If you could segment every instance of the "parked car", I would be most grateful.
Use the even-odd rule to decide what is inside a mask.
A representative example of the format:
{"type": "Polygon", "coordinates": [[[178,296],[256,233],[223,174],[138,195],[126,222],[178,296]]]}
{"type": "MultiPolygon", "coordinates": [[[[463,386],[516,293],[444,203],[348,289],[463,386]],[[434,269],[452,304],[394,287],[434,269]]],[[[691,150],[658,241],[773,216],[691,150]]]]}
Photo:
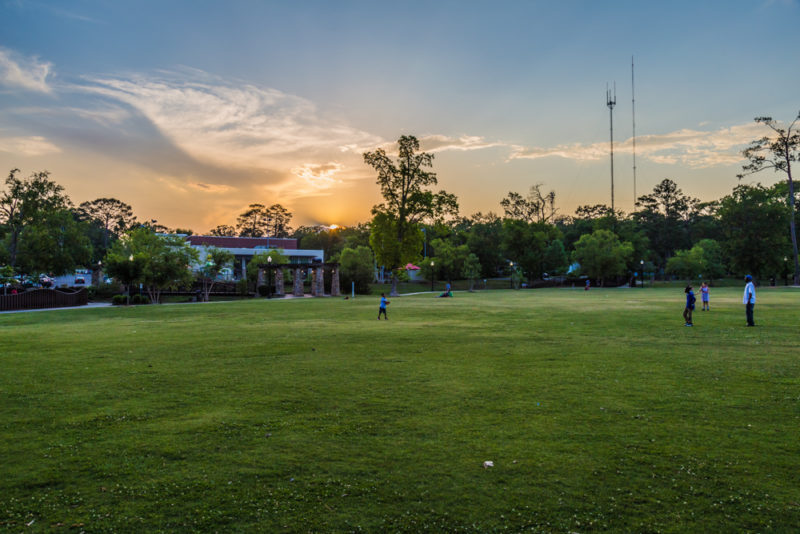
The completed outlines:
{"type": "Polygon", "coordinates": [[[76,277],[74,280],[74,285],[81,285],[85,284],[85,279],[82,277],[76,277]]]}

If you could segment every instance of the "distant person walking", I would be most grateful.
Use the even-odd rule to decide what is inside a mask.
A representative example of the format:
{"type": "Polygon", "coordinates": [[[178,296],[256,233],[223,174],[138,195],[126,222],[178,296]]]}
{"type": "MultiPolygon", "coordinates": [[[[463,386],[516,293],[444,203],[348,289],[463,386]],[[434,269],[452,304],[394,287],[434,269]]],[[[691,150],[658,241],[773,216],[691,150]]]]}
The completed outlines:
{"type": "Polygon", "coordinates": [[[685,309],[683,313],[683,316],[685,320],[685,325],[683,326],[692,327],[693,326],[692,319],[692,313],[695,307],[696,298],[692,290],[692,285],[687,285],[685,289],[686,298],[686,302],[685,309]]]}
{"type": "Polygon", "coordinates": [[[756,300],[756,294],[752,276],[748,274],[745,278],[746,284],[743,297],[743,303],[745,306],[747,325],[749,327],[755,326],[754,321],[754,307],[756,300]]]}
{"type": "Polygon", "coordinates": [[[701,293],[702,307],[702,311],[710,311],[709,296],[709,286],[704,282],[703,282],[700,289],[701,293]]]}
{"type": "Polygon", "coordinates": [[[384,293],[381,293],[380,308],[379,306],[378,320],[382,319],[381,318],[381,314],[383,314],[385,320],[388,320],[387,313],[387,305],[391,303],[386,299],[386,298],[384,293]]]}

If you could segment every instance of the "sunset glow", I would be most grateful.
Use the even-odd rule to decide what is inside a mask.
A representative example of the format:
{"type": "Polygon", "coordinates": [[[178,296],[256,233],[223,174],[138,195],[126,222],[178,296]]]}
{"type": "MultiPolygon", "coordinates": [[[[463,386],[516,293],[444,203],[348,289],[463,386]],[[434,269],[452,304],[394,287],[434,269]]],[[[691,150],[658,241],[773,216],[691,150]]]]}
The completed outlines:
{"type": "Polygon", "coordinates": [[[752,121],[763,114],[785,121],[798,113],[798,69],[785,67],[788,56],[762,53],[764,49],[791,50],[800,11],[797,1],[734,2],[725,9],[710,4],[687,2],[662,6],[635,3],[615,11],[594,2],[557,3],[513,2],[498,7],[442,2],[425,8],[426,16],[397,13],[392,6],[344,2],[300,5],[264,2],[233,10],[222,4],[144,2],[134,11],[123,3],[83,2],[66,7],[60,2],[19,0],[0,4],[0,166],[28,173],[48,169],[75,202],[113,196],[133,206],[136,216],[202,233],[220,224],[231,224],[249,203],[282,204],[294,214],[292,226],[335,220],[347,225],[369,220],[371,207],[380,200],[373,170],[363,164],[362,152],[380,147],[391,151],[399,135],[414,134],[433,155],[440,187],[458,196],[462,215],[500,210],[499,201],[510,191],[525,191],[535,182],[556,193],[559,213],[570,214],[578,204],[609,203],[609,116],[603,100],[606,83],[616,82],[618,102],[614,116],[617,206],[629,212],[633,206],[631,56],[636,60],[636,157],[639,195],[668,176],[690,195],[710,201],[736,186],[742,147],[765,132],[752,121]],[[763,79],[742,67],[756,63],[771,76],[763,79]]]}

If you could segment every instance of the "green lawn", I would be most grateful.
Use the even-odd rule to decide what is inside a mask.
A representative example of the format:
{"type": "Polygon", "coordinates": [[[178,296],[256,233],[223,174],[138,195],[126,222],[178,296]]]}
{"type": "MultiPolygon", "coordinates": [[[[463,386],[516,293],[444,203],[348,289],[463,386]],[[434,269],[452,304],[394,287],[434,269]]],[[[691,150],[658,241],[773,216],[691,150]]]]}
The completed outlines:
{"type": "Polygon", "coordinates": [[[452,300],[423,295],[392,298],[388,322],[377,322],[377,298],[268,300],[0,314],[0,527],[10,531],[165,532],[185,531],[252,532],[402,531],[459,532],[529,531],[538,532],[797,532],[800,527],[800,289],[759,289],[755,328],[746,328],[740,288],[713,289],[712,312],[695,312],[695,328],[682,327],[682,289],[566,289],[457,293],[452,300]]]}

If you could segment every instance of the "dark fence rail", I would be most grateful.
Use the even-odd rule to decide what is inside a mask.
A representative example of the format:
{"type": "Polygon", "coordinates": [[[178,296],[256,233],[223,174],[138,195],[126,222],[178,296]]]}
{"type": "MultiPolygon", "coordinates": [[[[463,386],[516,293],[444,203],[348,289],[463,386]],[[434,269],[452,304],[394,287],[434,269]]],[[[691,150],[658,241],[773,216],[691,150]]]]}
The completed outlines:
{"type": "Polygon", "coordinates": [[[4,295],[0,295],[0,311],[53,308],[64,307],[80,306],[88,304],[88,291],[84,288],[75,290],[63,289],[36,289],[16,294],[4,295]]]}

